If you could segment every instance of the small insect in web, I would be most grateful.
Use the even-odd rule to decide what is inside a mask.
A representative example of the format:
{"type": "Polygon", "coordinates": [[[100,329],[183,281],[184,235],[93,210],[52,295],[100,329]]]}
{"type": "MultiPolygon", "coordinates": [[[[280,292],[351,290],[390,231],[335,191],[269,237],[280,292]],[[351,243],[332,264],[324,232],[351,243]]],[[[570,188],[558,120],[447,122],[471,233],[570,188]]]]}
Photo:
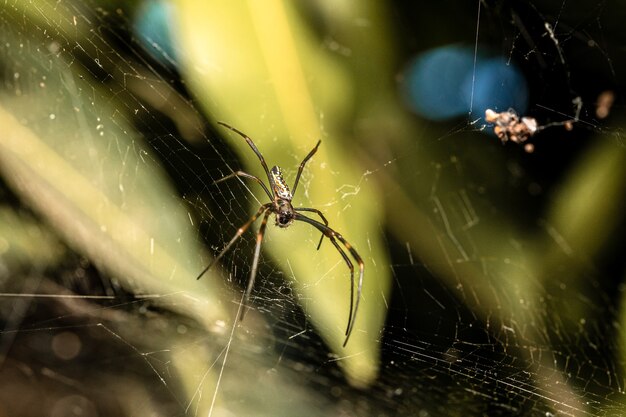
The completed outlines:
{"type": "Polygon", "coordinates": [[[316,152],[321,142],[321,139],[303,160],[300,165],[291,192],[283,178],[281,168],[276,165],[269,170],[264,158],[252,140],[241,131],[223,122],[217,122],[221,125],[233,131],[243,137],[258,158],[268,178],[269,187],[266,186],[260,178],[242,171],[236,171],[214,182],[214,184],[236,177],[240,177],[256,181],[263,189],[271,201],[262,205],[250,219],[238,229],[236,233],[217,256],[213,260],[196,278],[199,279],[224,255],[237,240],[259,217],[263,215],[262,223],[257,233],[256,245],[249,280],[244,296],[239,321],[243,318],[255,280],[258,267],[261,246],[270,213],[275,215],[275,225],[282,228],[289,227],[295,220],[310,224],[322,233],[317,249],[319,250],[324,237],[328,238],[340,254],[350,271],[350,308],[343,346],[345,347],[352,332],[358,310],[362,289],[364,270],[364,263],[359,254],[343,236],[328,226],[328,222],[322,212],[314,208],[300,207],[293,207],[292,202],[303,168],[316,152]],[[352,256],[358,265],[359,269],[359,277],[355,294],[354,265],[344,250],[337,241],[341,243],[352,256]],[[323,222],[317,221],[302,214],[299,212],[310,212],[319,216],[323,222]]]}
{"type": "Polygon", "coordinates": [[[537,132],[538,125],[536,119],[529,117],[524,117],[520,118],[512,108],[504,112],[498,113],[489,108],[485,112],[485,121],[494,124],[494,132],[499,139],[504,143],[509,140],[516,143],[522,143],[526,141],[537,132]]]}
{"type": "Polygon", "coordinates": [[[536,133],[549,127],[562,126],[567,130],[572,130],[574,123],[578,122],[582,103],[580,96],[572,101],[577,106],[575,118],[566,121],[550,123],[545,125],[539,125],[536,119],[531,117],[519,117],[513,108],[499,113],[491,109],[486,109],[485,114],[485,122],[494,124],[494,132],[499,139],[504,143],[510,141],[520,144],[525,142],[524,149],[529,153],[534,152],[534,145],[531,143],[525,143],[536,133]]]}

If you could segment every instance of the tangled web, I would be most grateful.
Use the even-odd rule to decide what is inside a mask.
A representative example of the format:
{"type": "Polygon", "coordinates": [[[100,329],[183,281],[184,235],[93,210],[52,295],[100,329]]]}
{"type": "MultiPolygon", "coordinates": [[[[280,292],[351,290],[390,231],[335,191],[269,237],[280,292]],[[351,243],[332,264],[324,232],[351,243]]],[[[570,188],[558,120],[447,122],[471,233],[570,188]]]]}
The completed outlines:
{"type": "MultiPolygon", "coordinates": [[[[249,98],[225,104],[218,98],[226,83],[204,98],[183,55],[178,15],[189,4],[154,0],[116,5],[94,1],[7,1],[0,11],[0,415],[310,416],[319,415],[532,415],[625,415],[623,325],[625,145],[620,126],[623,53],[622,24],[626,8],[603,1],[582,6],[565,1],[400,3],[390,8],[328,10],[321,5],[295,7],[289,21],[306,26],[305,37],[343,69],[328,79],[352,78],[337,100],[316,109],[322,140],[320,149],[302,174],[296,198],[327,214],[366,261],[366,285],[353,342],[341,351],[348,311],[318,307],[348,302],[346,263],[327,240],[316,253],[319,231],[306,226],[281,231],[270,223],[248,312],[243,323],[236,321],[252,264],[256,228],[246,233],[221,260],[216,271],[199,282],[194,279],[267,198],[254,181],[215,181],[240,169],[265,178],[245,141],[214,124],[222,114],[247,113],[249,98]],[[436,70],[441,87],[411,90],[441,44],[460,67],[436,70]],[[516,69],[501,80],[492,63],[516,69]],[[451,91],[458,105],[436,101],[451,91]],[[515,98],[496,95],[518,89],[515,98]],[[348,139],[325,136],[341,131],[348,139]]],[[[272,96],[253,103],[258,131],[249,131],[270,165],[280,164],[290,185],[300,162],[317,138],[278,138],[272,96]]],[[[278,97],[282,82],[274,78],[248,80],[246,86],[272,84],[278,97]]],[[[239,31],[261,11],[237,12],[239,31]]],[[[228,39],[219,42],[229,53],[245,55],[228,39]]],[[[308,82],[324,79],[320,72],[306,72],[308,82]]],[[[315,52],[301,60],[315,68],[315,52]]]]}

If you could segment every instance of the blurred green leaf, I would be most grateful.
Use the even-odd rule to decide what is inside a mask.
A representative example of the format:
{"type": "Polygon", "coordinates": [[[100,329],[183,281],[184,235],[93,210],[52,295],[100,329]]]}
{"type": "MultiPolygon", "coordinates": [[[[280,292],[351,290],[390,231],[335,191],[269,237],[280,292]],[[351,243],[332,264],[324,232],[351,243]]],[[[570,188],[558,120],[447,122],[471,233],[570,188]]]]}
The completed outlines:
{"type": "MultiPolygon", "coordinates": [[[[140,297],[145,296],[175,312],[194,318],[211,334],[220,335],[225,331],[222,288],[217,280],[196,281],[196,275],[203,266],[199,255],[202,251],[186,207],[176,195],[165,174],[140,136],[128,122],[130,109],[116,101],[104,84],[93,82],[90,74],[66,53],[63,35],[58,33],[55,39],[37,38],[43,32],[36,30],[28,32],[30,48],[17,50],[9,46],[27,42],[23,32],[19,38],[5,26],[1,60],[13,76],[13,88],[0,91],[0,173],[16,194],[53,227],[63,240],[140,297]]],[[[30,253],[49,250],[49,239],[28,240],[29,228],[12,229],[11,245],[24,241],[20,251],[30,253]]],[[[46,17],[52,21],[71,19],[72,13],[60,5],[46,17]]],[[[181,374],[183,381],[190,379],[189,386],[199,387],[196,375],[181,374]]],[[[209,409],[207,396],[195,398],[200,409],[209,409]]],[[[213,359],[208,349],[198,359],[209,364],[213,359]]],[[[142,334],[136,333],[127,339],[129,344],[138,344],[142,334]]],[[[212,393],[216,388],[208,383],[201,386],[212,393]]],[[[40,9],[24,4],[25,12],[40,9]]],[[[41,259],[54,255],[52,250],[41,259]]]]}
{"type": "MultiPolygon", "coordinates": [[[[250,136],[264,155],[269,166],[280,165],[287,171],[287,182],[292,184],[298,164],[320,137],[323,141],[318,152],[308,164],[294,200],[295,206],[318,208],[327,216],[331,227],[343,235],[357,250],[366,263],[362,300],[354,331],[348,344],[343,348],[344,330],[347,323],[350,291],[348,269],[334,247],[327,241],[317,253],[315,247],[319,232],[305,224],[294,224],[286,233],[270,227],[264,247],[292,278],[305,310],[320,333],[341,359],[338,363],[355,385],[368,385],[377,374],[380,334],[386,313],[385,299],[389,296],[390,279],[379,231],[381,209],[376,192],[359,163],[353,140],[344,134],[345,115],[354,104],[351,83],[346,73],[312,35],[290,2],[235,2],[226,7],[219,3],[179,1],[179,42],[186,74],[196,95],[212,117],[236,127],[250,136]]],[[[239,136],[225,132],[233,148],[240,154],[248,172],[264,178],[258,159],[239,136]]],[[[266,199],[256,184],[249,184],[263,203],[266,199]]]]}
{"type": "Polygon", "coordinates": [[[65,248],[53,233],[30,216],[17,212],[8,206],[0,206],[0,258],[5,269],[10,270],[23,266],[40,270],[55,266],[63,256],[65,248]]]}

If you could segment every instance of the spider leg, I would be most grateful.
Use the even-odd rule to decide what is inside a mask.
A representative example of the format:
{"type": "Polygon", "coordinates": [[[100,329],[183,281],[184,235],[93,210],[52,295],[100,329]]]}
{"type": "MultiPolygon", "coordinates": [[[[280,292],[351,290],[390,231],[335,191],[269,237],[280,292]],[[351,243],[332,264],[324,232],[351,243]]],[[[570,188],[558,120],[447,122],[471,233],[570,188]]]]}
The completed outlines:
{"type": "MultiPolygon", "coordinates": [[[[320,217],[323,221],[326,227],[327,225],[328,227],[328,222],[324,215],[323,216],[322,212],[316,209],[312,208],[294,208],[295,211],[302,211],[313,212],[319,215],[320,217]]],[[[317,246],[317,250],[319,250],[323,240],[324,234],[323,232],[319,242],[317,246]]]]}
{"type": "Polygon", "coordinates": [[[308,161],[316,152],[318,148],[321,143],[321,140],[318,140],[317,144],[315,146],[303,160],[300,165],[298,170],[294,184],[292,190],[292,196],[295,195],[295,192],[302,172],[305,165],[308,161]]]}
{"type": "MultiPolygon", "coordinates": [[[[268,203],[261,206],[257,212],[243,225],[238,229],[236,233],[226,246],[222,250],[197,277],[199,279],[227,252],[234,243],[250,226],[263,212],[268,211],[271,207],[272,203],[268,203]]],[[[266,213],[266,217],[270,213],[266,213]]]]}
{"type": "Polygon", "coordinates": [[[260,256],[260,251],[262,242],[267,224],[268,218],[271,213],[272,212],[268,210],[265,214],[262,221],[261,225],[257,234],[257,240],[253,260],[250,276],[243,300],[243,307],[240,314],[239,320],[242,321],[244,317],[248,303],[255,280],[260,256]]]}
{"type": "MultiPolygon", "coordinates": [[[[295,215],[294,219],[308,223],[319,230],[334,243],[334,244],[346,262],[351,272],[351,285],[352,289],[351,294],[353,294],[354,282],[354,269],[352,264],[347,257],[344,252],[334,240],[335,238],[341,242],[350,253],[357,263],[359,267],[359,280],[357,286],[356,300],[354,302],[354,310],[351,307],[348,327],[346,331],[346,338],[343,345],[345,347],[352,332],[356,318],[362,292],[364,269],[364,264],[362,259],[358,253],[343,237],[343,236],[331,228],[319,222],[298,213],[294,213],[295,215]]],[[[351,297],[351,305],[354,298],[355,297],[351,297]]]]}
{"type": "Polygon", "coordinates": [[[355,322],[358,309],[361,297],[362,291],[363,280],[364,270],[364,264],[362,259],[355,249],[343,238],[343,236],[335,232],[335,237],[346,247],[353,257],[357,262],[359,267],[359,279],[357,289],[357,294],[355,300],[354,309],[351,323],[349,328],[346,333],[346,339],[343,344],[344,348],[347,343],[355,322]]]}
{"type": "Polygon", "coordinates": [[[245,134],[239,130],[223,122],[217,122],[217,123],[233,131],[243,137],[259,159],[261,164],[263,167],[270,183],[270,187],[273,191],[274,187],[274,184],[267,165],[264,158],[252,140],[245,134]]]}
{"type": "Polygon", "coordinates": [[[216,184],[234,177],[242,177],[254,180],[261,185],[264,190],[270,199],[273,199],[273,197],[269,190],[266,186],[259,178],[255,176],[242,171],[236,171],[228,175],[213,182],[213,184],[216,184]]]}
{"type": "MultiPolygon", "coordinates": [[[[334,237],[329,237],[330,240],[335,247],[337,249],[348,266],[350,270],[351,285],[350,292],[350,306],[349,310],[351,313],[348,319],[345,335],[348,337],[351,330],[353,317],[352,316],[353,309],[354,303],[354,267],[352,263],[348,257],[345,252],[339,245],[334,237]]],[[[344,344],[348,342],[346,337],[346,341],[344,344]]]]}

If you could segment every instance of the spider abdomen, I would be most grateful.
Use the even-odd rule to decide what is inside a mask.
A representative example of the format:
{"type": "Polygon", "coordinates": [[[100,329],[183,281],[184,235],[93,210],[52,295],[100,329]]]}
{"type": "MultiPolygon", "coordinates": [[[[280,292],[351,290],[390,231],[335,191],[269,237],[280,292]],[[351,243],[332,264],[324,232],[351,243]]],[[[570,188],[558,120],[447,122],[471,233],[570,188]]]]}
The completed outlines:
{"type": "Polygon", "coordinates": [[[282,175],[282,171],[280,167],[274,165],[270,172],[272,179],[275,194],[278,198],[286,200],[291,201],[293,197],[282,175]]]}

